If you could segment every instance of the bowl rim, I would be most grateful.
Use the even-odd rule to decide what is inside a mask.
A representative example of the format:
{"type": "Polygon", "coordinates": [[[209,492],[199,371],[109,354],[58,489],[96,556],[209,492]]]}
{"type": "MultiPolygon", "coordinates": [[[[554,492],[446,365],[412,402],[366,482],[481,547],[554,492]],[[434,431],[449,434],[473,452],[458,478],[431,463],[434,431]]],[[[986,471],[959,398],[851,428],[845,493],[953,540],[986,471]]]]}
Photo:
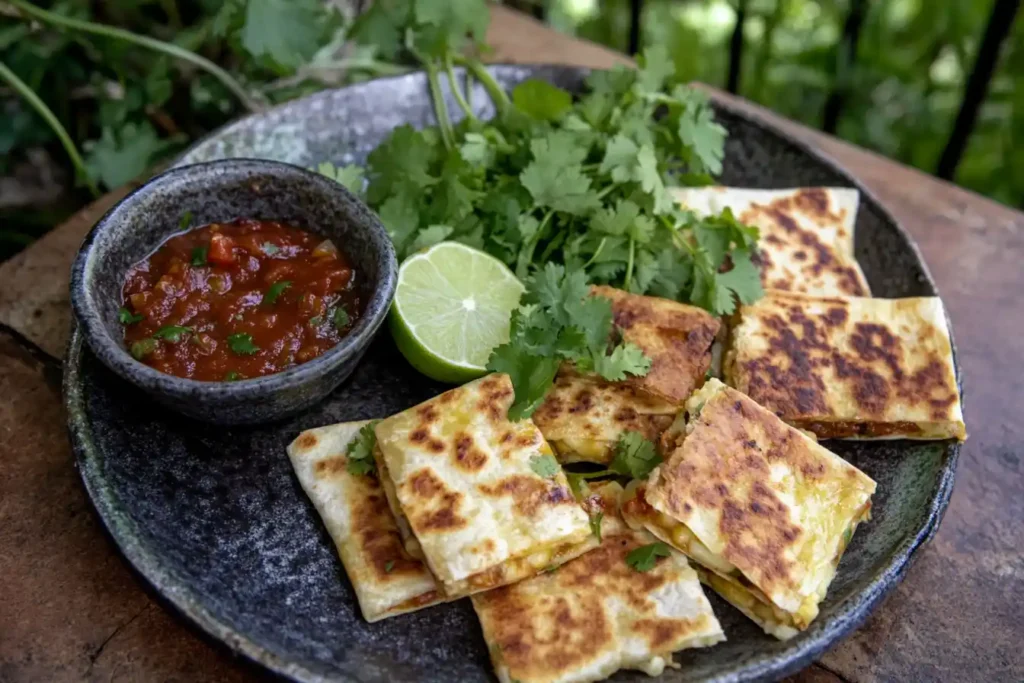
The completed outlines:
{"type": "Polygon", "coordinates": [[[128,194],[101,217],[85,237],[73,262],[69,287],[73,314],[89,347],[104,364],[121,377],[142,388],[173,394],[216,393],[242,399],[259,397],[287,386],[299,385],[321,376],[330,368],[364,349],[384,321],[397,287],[397,258],[392,242],[378,216],[358,197],[342,185],[314,171],[285,162],[251,158],[234,158],[200,162],[172,168],[155,176],[128,194]],[[190,379],[164,373],[137,360],[111,335],[100,320],[91,274],[97,268],[95,242],[107,229],[116,215],[138,209],[154,188],[170,184],[187,185],[219,169],[238,172],[253,171],[297,177],[311,186],[320,194],[339,193],[366,211],[370,221],[355,228],[379,233],[377,256],[383,256],[384,266],[353,329],[334,346],[312,360],[263,376],[227,382],[190,379]]]}

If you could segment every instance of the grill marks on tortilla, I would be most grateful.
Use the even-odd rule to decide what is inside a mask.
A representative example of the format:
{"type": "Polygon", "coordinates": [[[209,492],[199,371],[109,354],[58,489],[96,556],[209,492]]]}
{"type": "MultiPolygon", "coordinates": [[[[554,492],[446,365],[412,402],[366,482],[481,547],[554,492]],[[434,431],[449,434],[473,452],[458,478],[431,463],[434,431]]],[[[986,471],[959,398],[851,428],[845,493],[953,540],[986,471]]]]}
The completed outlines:
{"type": "Polygon", "coordinates": [[[615,507],[622,488],[613,483],[596,487],[589,503],[605,513],[603,544],[554,570],[516,584],[473,596],[473,603],[482,624],[484,635],[502,680],[596,680],[609,676],[620,668],[646,668],[656,656],[668,657],[671,652],[686,647],[709,645],[722,639],[721,629],[697,581],[696,575],[679,554],[660,559],[650,572],[638,573],[625,562],[630,551],[655,541],[647,532],[630,530],[621,522],[615,507]]]}
{"type": "Polygon", "coordinates": [[[624,340],[637,344],[653,362],[647,376],[629,378],[626,383],[664,400],[680,403],[701,383],[711,363],[711,347],[720,326],[719,321],[702,309],[661,298],[635,295],[618,289],[604,286],[592,287],[593,294],[612,300],[614,321],[624,340]]]}
{"type": "Polygon", "coordinates": [[[534,421],[563,462],[585,461],[596,462],[610,462],[620,436],[627,431],[637,431],[653,442],[670,425],[678,409],[675,404],[651,395],[628,383],[607,381],[597,377],[579,375],[570,368],[562,368],[544,401],[532,416],[534,421]]]}
{"type": "MultiPolygon", "coordinates": [[[[666,462],[652,473],[643,495],[624,503],[623,514],[634,523],[641,523],[673,543],[676,531],[664,530],[660,512],[687,528],[713,556],[704,560],[733,584],[790,614],[795,627],[804,629],[817,613],[817,604],[831,581],[844,534],[869,507],[876,485],[870,478],[781,420],[743,394],[712,379],[687,402],[691,416],[688,433],[666,462]]],[[[694,553],[701,548],[682,548],[694,553]]]]}
{"type": "Polygon", "coordinates": [[[657,485],[649,486],[648,499],[653,502],[662,501],[667,514],[689,526],[695,515],[711,513],[718,519],[716,533],[725,543],[720,555],[739,568],[768,593],[775,586],[791,591],[798,588],[801,576],[794,571],[794,558],[805,533],[795,521],[788,505],[764,483],[771,479],[771,464],[780,463],[790,471],[812,479],[820,479],[823,474],[813,456],[798,439],[795,431],[776,420],[764,420],[757,405],[737,392],[718,394],[705,405],[692,431],[664,467],[657,485]]]}
{"type": "Polygon", "coordinates": [[[562,471],[549,478],[540,476],[532,468],[531,459],[552,453],[539,430],[529,419],[511,423],[506,417],[513,395],[509,376],[495,374],[471,382],[378,423],[375,430],[384,466],[378,471],[394,484],[396,513],[407,519],[414,540],[431,570],[441,580],[446,596],[462,595],[528,577],[551,563],[557,564],[587,549],[590,536],[587,516],[572,496],[562,471]]]}
{"type": "Polygon", "coordinates": [[[767,243],[778,250],[779,257],[761,272],[763,287],[794,291],[828,293],[829,287],[834,288],[834,293],[855,296],[867,296],[869,292],[863,276],[853,261],[852,246],[852,230],[843,226],[853,224],[854,217],[843,207],[833,207],[826,188],[806,188],[764,204],[754,203],[737,217],[741,222],[758,227],[775,239],[767,243]],[[821,233],[821,227],[834,227],[836,240],[829,244],[821,233]],[[813,227],[801,227],[800,223],[813,227]]]}
{"type": "Polygon", "coordinates": [[[441,479],[429,469],[422,469],[412,475],[404,485],[419,502],[414,513],[409,516],[410,523],[417,534],[454,530],[466,527],[469,521],[459,513],[463,496],[456,491],[449,490],[441,479]]]}
{"type": "Polygon", "coordinates": [[[300,483],[325,523],[352,583],[362,611],[368,622],[421,608],[444,600],[433,577],[424,564],[406,551],[397,520],[392,514],[381,482],[374,476],[352,474],[348,472],[347,446],[367,422],[357,422],[329,426],[301,433],[288,448],[288,454],[300,483]]]}
{"type": "Polygon", "coordinates": [[[782,190],[758,190],[735,188],[688,188],[675,191],[680,203],[702,214],[717,214],[728,206],[742,223],[758,227],[762,233],[759,260],[764,288],[821,295],[871,296],[868,285],[853,255],[853,231],[859,198],[856,189],[812,187],[782,190]]]}
{"type": "MultiPolygon", "coordinates": [[[[814,298],[772,293],[756,304],[742,308],[726,363],[727,381],[785,419],[795,423],[837,422],[902,423],[962,421],[959,412],[959,395],[952,372],[952,355],[939,301],[926,299],[887,300],[814,298]]],[[[919,427],[909,426],[908,436],[921,431],[919,427]]]]}

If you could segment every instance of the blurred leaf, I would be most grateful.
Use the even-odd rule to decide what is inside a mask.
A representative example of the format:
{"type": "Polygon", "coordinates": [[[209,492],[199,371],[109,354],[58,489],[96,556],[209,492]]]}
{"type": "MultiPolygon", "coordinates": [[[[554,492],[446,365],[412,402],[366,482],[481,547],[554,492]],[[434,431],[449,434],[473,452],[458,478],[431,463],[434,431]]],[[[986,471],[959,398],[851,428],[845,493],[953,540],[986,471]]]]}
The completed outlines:
{"type": "Polygon", "coordinates": [[[116,133],[110,128],[104,128],[101,138],[88,145],[85,160],[90,173],[108,188],[118,187],[140,176],[162,155],[179,144],[181,140],[171,139],[160,139],[150,123],[127,123],[116,133]]]}

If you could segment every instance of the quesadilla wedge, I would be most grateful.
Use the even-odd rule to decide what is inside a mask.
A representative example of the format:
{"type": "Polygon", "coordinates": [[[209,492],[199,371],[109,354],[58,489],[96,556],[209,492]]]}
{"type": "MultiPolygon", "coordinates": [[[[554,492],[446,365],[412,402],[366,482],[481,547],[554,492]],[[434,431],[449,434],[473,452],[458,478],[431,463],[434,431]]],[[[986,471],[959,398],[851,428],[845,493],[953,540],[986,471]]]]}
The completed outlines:
{"type": "Polygon", "coordinates": [[[650,395],[680,406],[695,388],[701,385],[711,364],[711,347],[721,326],[719,321],[703,309],[663,298],[631,294],[623,290],[606,286],[595,286],[590,289],[594,295],[608,298],[612,304],[614,323],[624,341],[632,343],[641,348],[653,362],[646,376],[628,378],[624,383],[650,395]]]}
{"type": "Polygon", "coordinates": [[[607,463],[614,457],[615,446],[624,432],[637,431],[653,442],[671,422],[685,398],[703,382],[712,361],[712,346],[721,324],[702,309],[661,298],[637,295],[610,287],[595,286],[592,293],[611,300],[615,324],[623,339],[640,347],[653,362],[646,376],[611,382],[592,374],[582,375],[570,364],[564,364],[540,407],[531,417],[564,463],[581,461],[607,463]]]}
{"type": "Polygon", "coordinates": [[[517,581],[576,556],[595,546],[587,515],[571,493],[565,476],[538,428],[529,419],[511,423],[506,413],[513,400],[513,387],[507,374],[492,374],[447,392],[378,423],[375,429],[379,448],[380,476],[385,479],[401,528],[408,531],[407,548],[421,555],[448,597],[464,595],[517,581]]]}
{"type": "Polygon", "coordinates": [[[371,622],[445,601],[433,576],[421,561],[412,557],[405,551],[400,533],[377,478],[371,474],[353,474],[348,471],[347,447],[369,421],[332,425],[303,432],[286,449],[299,481],[326,526],[352,584],[364,618],[371,622]]]}
{"type": "Polygon", "coordinates": [[[696,562],[702,580],[770,634],[784,640],[805,629],[817,615],[840,560],[858,524],[868,519],[876,484],[872,479],[798,430],[787,425],[745,395],[712,379],[688,400],[686,432],[668,459],[652,471],[647,483],[633,483],[622,505],[623,516],[632,527],[643,527],[696,562]]]}
{"type": "Polygon", "coordinates": [[[637,431],[650,441],[656,441],[661,433],[673,420],[678,408],[675,404],[646,393],[627,383],[607,381],[595,376],[583,376],[563,367],[540,407],[534,413],[532,418],[556,453],[560,462],[567,463],[583,461],[607,464],[614,457],[616,445],[626,431],[637,431]]]}
{"type": "Polygon", "coordinates": [[[764,288],[831,296],[871,296],[868,284],[854,256],[854,227],[860,195],[855,189],[818,187],[780,190],[767,190],[721,187],[675,188],[673,193],[678,203],[701,216],[716,215],[728,207],[740,222],[759,228],[762,283],[764,288]]]}
{"type": "Polygon", "coordinates": [[[593,514],[601,513],[602,539],[601,546],[543,575],[472,597],[498,679],[504,683],[521,682],[567,683],[602,680],[620,669],[639,669],[654,677],[673,664],[672,652],[683,649],[709,646],[726,639],[695,574],[684,556],[673,551],[644,573],[636,570],[625,560],[632,551],[657,541],[649,532],[627,528],[617,514],[617,501],[622,488],[614,482],[595,488],[585,503],[593,514]]]}
{"type": "Polygon", "coordinates": [[[864,298],[828,298],[773,292],[751,306],[741,306],[726,355],[724,373],[726,382],[794,426],[813,432],[821,438],[847,438],[966,439],[966,432],[955,374],[951,343],[943,307],[939,298],[876,299],[864,298]]]}

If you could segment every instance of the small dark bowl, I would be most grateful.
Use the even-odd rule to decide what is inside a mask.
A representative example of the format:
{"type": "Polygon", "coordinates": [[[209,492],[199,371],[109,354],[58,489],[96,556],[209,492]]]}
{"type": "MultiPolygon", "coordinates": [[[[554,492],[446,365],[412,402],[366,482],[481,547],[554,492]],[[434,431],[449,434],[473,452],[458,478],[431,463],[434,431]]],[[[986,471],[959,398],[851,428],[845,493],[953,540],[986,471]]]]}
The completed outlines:
{"type": "Polygon", "coordinates": [[[386,316],[396,288],[397,266],[394,248],[380,220],[358,198],[334,181],[296,166],[272,161],[239,159],[191,165],[166,172],[132,193],[108,212],[88,234],[72,267],[70,293],[73,310],[91,349],[106,366],[174,410],[196,419],[221,424],[251,424],[290,416],[321,400],[351,374],[386,316]],[[313,360],[272,375],[234,382],[207,382],[170,376],[135,360],[125,349],[122,325],[117,321],[126,270],[149,254],[169,236],[181,231],[180,222],[185,210],[192,212],[192,226],[243,218],[278,220],[332,239],[350,259],[356,271],[364,310],[352,330],[334,347],[313,360]]]}

